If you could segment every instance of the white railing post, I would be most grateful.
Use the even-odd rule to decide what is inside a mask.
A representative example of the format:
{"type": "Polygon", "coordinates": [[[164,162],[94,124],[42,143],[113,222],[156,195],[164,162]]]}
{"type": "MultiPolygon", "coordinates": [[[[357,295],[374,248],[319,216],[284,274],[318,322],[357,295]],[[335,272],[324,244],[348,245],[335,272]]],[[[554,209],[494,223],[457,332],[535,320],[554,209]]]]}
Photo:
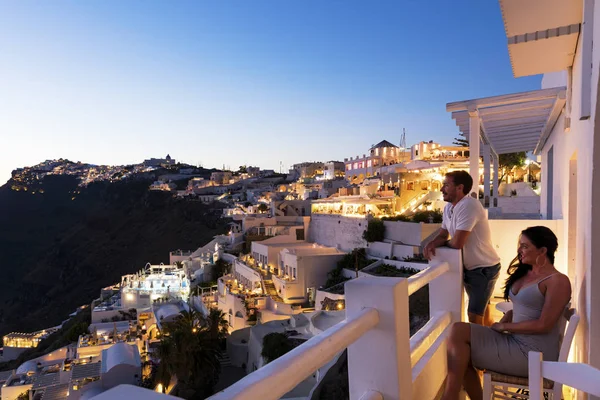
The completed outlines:
{"type": "Polygon", "coordinates": [[[373,308],[378,310],[380,321],[374,328],[367,332],[348,348],[349,388],[351,400],[359,400],[369,391],[379,392],[386,399],[410,400],[412,396],[412,384],[409,333],[408,298],[408,284],[407,279],[383,277],[363,277],[347,282],[345,287],[346,301],[346,312],[347,318],[351,318],[366,308],[373,308]]]}
{"type": "Polygon", "coordinates": [[[536,352],[529,352],[528,366],[529,372],[529,398],[533,400],[541,400],[543,391],[542,358],[542,353],[536,352]]]}
{"type": "Polygon", "coordinates": [[[411,338],[412,382],[412,395],[416,398],[434,398],[440,391],[447,375],[447,357],[446,338],[450,330],[450,325],[454,322],[461,321],[463,313],[463,298],[462,265],[461,256],[458,250],[447,248],[437,248],[435,257],[430,261],[428,269],[408,279],[409,283],[409,293],[429,282],[430,321],[411,338]]]}
{"type": "Polygon", "coordinates": [[[449,267],[449,271],[438,277],[429,283],[430,313],[432,317],[440,312],[450,312],[452,317],[452,322],[458,322],[463,320],[463,271],[461,254],[459,250],[444,247],[436,248],[436,254],[429,263],[432,268],[444,262],[448,263],[449,267]]]}

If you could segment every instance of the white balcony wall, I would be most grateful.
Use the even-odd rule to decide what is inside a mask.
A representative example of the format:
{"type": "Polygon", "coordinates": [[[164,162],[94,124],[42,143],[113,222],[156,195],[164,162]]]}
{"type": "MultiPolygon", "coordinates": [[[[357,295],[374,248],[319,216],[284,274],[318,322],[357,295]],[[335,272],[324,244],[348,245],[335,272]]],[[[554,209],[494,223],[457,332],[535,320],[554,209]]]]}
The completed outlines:
{"type": "Polygon", "coordinates": [[[392,252],[392,256],[397,258],[397,259],[401,260],[405,257],[411,257],[415,254],[419,253],[419,247],[414,246],[410,245],[402,245],[394,244],[393,247],[392,252]]]}
{"type": "Polygon", "coordinates": [[[283,298],[286,303],[302,303],[304,300],[305,293],[304,295],[303,285],[298,281],[292,281],[283,279],[273,275],[272,280],[275,288],[280,297],[283,298]]]}
{"type": "MultiPolygon", "coordinates": [[[[344,348],[348,347],[350,400],[378,398],[407,400],[412,399],[432,399],[440,390],[447,374],[446,355],[446,340],[451,322],[460,320],[463,314],[462,263],[459,251],[452,249],[440,249],[430,268],[408,279],[399,278],[363,277],[346,283],[346,319],[283,356],[244,378],[225,390],[213,396],[211,400],[237,399],[252,400],[265,400],[278,399],[332,360],[344,348]],[[433,318],[411,338],[409,338],[408,303],[409,295],[425,285],[430,284],[430,311],[433,318]]],[[[270,326],[258,325],[252,329],[250,346],[256,354],[249,354],[249,372],[258,367],[261,339],[268,332],[286,328],[286,322],[278,321],[270,326]]]]}
{"type": "Polygon", "coordinates": [[[0,393],[2,399],[13,400],[17,400],[21,394],[26,392],[32,388],[33,384],[27,384],[25,385],[11,386],[7,385],[0,388],[1,392],[0,393]]]}
{"type": "Polygon", "coordinates": [[[344,294],[340,294],[330,293],[323,290],[317,290],[316,298],[315,303],[315,310],[322,310],[322,302],[326,299],[324,298],[328,298],[335,301],[336,300],[345,300],[345,296],[344,294]]]}
{"type": "Polygon", "coordinates": [[[110,321],[115,316],[119,317],[122,315],[118,312],[120,311],[129,310],[127,309],[123,309],[119,308],[117,309],[102,311],[93,311],[91,314],[91,323],[100,323],[106,320],[110,321]]]}
{"type": "Polygon", "coordinates": [[[249,282],[252,288],[260,287],[261,277],[259,273],[242,262],[236,259],[233,264],[235,269],[234,274],[237,278],[242,278],[249,282]]]}
{"type": "Polygon", "coordinates": [[[244,328],[246,325],[246,313],[243,301],[239,295],[235,295],[228,292],[223,295],[219,294],[218,297],[217,306],[222,312],[226,314],[226,318],[229,324],[230,330],[231,331],[244,328]]]}
{"type": "Polygon", "coordinates": [[[380,242],[369,243],[367,250],[367,254],[372,257],[383,258],[387,257],[391,259],[393,245],[392,243],[380,242]]]}
{"type": "Polygon", "coordinates": [[[587,5],[594,2],[585,1],[584,22],[577,46],[572,69],[572,79],[569,83],[569,74],[564,72],[544,75],[541,85],[545,88],[561,85],[570,86],[571,94],[563,111],[541,152],[542,166],[541,214],[546,218],[564,220],[564,228],[559,238],[559,246],[566,250],[567,271],[572,283],[574,304],[581,312],[581,322],[575,338],[574,351],[574,361],[588,363],[600,369],[600,346],[594,345],[600,342],[600,293],[597,289],[600,285],[600,215],[591,207],[600,202],[600,175],[598,171],[600,140],[597,110],[598,106],[598,88],[600,56],[600,7],[592,5],[593,15],[587,5]],[[584,47],[584,36],[592,34],[591,48],[584,47]],[[582,61],[584,54],[591,59],[591,65],[582,61]],[[592,112],[588,119],[585,113],[586,107],[592,112]]]}
{"type": "Polygon", "coordinates": [[[387,240],[399,242],[409,245],[420,246],[421,242],[434,232],[441,227],[441,224],[418,223],[399,221],[385,221],[384,224],[386,228],[384,238],[387,240]]]}

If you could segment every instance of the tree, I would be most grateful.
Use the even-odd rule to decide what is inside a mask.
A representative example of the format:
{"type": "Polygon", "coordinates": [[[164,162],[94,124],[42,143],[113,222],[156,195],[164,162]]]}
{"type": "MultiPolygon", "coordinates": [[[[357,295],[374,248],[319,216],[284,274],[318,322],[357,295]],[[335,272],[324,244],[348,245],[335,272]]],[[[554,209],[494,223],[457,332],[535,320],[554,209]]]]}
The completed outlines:
{"type": "Polygon", "coordinates": [[[178,394],[186,398],[203,398],[211,394],[220,374],[220,364],[219,359],[220,351],[218,342],[213,339],[209,328],[210,324],[204,316],[193,310],[181,312],[180,316],[172,322],[163,323],[164,334],[156,352],[159,362],[155,377],[155,384],[160,384],[164,386],[170,381],[172,376],[176,374],[178,381],[178,394]]]}
{"type": "Polygon", "coordinates": [[[269,207],[264,203],[260,203],[262,204],[259,204],[257,209],[260,213],[264,213],[268,211],[269,207]]]}
{"type": "Polygon", "coordinates": [[[221,258],[219,258],[215,263],[213,269],[213,278],[216,279],[225,275],[229,273],[231,269],[231,264],[227,262],[221,258]]]}
{"type": "Polygon", "coordinates": [[[458,146],[465,147],[469,147],[469,141],[463,137],[457,137],[459,138],[454,138],[454,140],[452,143],[453,145],[458,146]]]}
{"type": "Polygon", "coordinates": [[[263,339],[263,348],[261,354],[261,356],[265,359],[266,363],[273,361],[278,358],[290,351],[294,348],[294,344],[289,338],[288,333],[281,333],[275,332],[266,335],[263,339]]]}
{"type": "Polygon", "coordinates": [[[368,222],[367,229],[363,233],[362,238],[369,242],[383,241],[385,232],[385,227],[384,222],[380,219],[372,219],[368,222]]]}
{"type": "Polygon", "coordinates": [[[241,167],[240,165],[238,172],[241,173],[247,173],[247,166],[243,165],[241,167]]]}
{"type": "Polygon", "coordinates": [[[502,171],[499,181],[499,183],[503,181],[507,173],[514,167],[524,167],[527,156],[526,152],[517,152],[513,153],[501,154],[499,156],[499,167],[502,171]]]}
{"type": "Polygon", "coordinates": [[[226,314],[221,310],[213,307],[214,308],[210,308],[208,315],[206,318],[207,325],[210,337],[217,342],[221,342],[224,338],[225,339],[228,333],[229,324],[226,318],[226,314]]]}

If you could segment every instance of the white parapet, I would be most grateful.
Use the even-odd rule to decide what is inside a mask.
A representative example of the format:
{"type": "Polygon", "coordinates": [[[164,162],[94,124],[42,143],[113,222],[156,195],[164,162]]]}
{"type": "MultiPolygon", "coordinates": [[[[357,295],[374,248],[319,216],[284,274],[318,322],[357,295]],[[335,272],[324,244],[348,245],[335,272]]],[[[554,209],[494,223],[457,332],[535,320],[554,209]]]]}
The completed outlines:
{"type": "Polygon", "coordinates": [[[378,323],[379,317],[377,310],[373,309],[362,309],[359,313],[336,325],[322,334],[312,338],[305,343],[286,354],[249,375],[223,391],[212,396],[209,400],[261,400],[278,399],[304,380],[308,376],[331,360],[337,354],[378,323]]]}
{"type": "Polygon", "coordinates": [[[281,357],[247,376],[228,388],[209,399],[214,400],[236,399],[251,400],[262,400],[279,399],[341,351],[348,347],[349,387],[351,400],[397,399],[401,400],[420,399],[433,399],[440,390],[446,375],[446,338],[452,322],[460,321],[463,314],[462,305],[462,264],[459,250],[440,248],[428,268],[408,279],[404,278],[365,276],[347,282],[345,287],[346,303],[346,320],[332,327],[281,357]],[[411,338],[409,326],[409,295],[429,284],[431,320],[411,338]]]}

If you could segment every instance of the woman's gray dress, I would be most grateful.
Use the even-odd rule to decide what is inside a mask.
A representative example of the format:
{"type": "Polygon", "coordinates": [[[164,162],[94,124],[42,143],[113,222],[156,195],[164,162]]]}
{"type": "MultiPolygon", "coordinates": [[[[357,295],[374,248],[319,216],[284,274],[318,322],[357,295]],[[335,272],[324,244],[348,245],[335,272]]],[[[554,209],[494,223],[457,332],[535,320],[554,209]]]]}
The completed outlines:
{"type": "MultiPolygon", "coordinates": [[[[508,334],[495,331],[490,328],[475,324],[471,324],[471,360],[474,367],[509,375],[528,377],[528,351],[535,351],[541,352],[545,361],[557,361],[559,353],[559,322],[546,334],[508,334]]],[[[510,299],[513,304],[513,311],[512,322],[516,323],[524,321],[538,319],[541,314],[544,303],[545,297],[539,290],[539,283],[553,275],[553,274],[520,289],[515,296],[511,290],[509,294],[510,299]]]]}

